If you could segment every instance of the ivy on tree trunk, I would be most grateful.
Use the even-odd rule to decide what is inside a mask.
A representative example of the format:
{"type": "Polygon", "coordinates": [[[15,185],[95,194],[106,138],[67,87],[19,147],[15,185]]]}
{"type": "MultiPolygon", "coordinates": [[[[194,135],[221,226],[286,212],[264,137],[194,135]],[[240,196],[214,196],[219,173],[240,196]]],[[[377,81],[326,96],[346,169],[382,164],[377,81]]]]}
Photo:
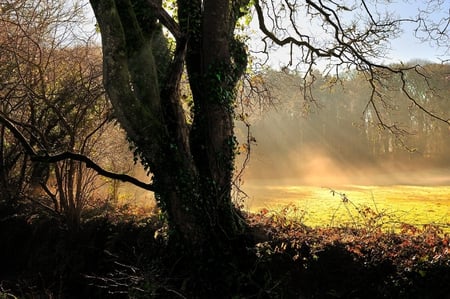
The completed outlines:
{"type": "Polygon", "coordinates": [[[178,0],[178,22],[162,14],[161,2],[142,0],[91,0],[102,36],[104,71],[104,84],[118,120],[124,128],[140,159],[153,176],[152,187],[160,206],[167,214],[172,237],[188,249],[201,251],[218,249],[231,242],[243,232],[245,224],[231,201],[231,190],[236,142],[233,129],[233,110],[236,84],[247,66],[247,55],[243,45],[234,36],[234,28],[242,8],[249,1],[208,0],[178,0]],[[193,124],[187,123],[179,92],[180,79],[185,66],[186,67],[193,98],[193,124]],[[173,53],[169,51],[168,42],[162,31],[162,23],[175,35],[176,47],[173,53]]]}

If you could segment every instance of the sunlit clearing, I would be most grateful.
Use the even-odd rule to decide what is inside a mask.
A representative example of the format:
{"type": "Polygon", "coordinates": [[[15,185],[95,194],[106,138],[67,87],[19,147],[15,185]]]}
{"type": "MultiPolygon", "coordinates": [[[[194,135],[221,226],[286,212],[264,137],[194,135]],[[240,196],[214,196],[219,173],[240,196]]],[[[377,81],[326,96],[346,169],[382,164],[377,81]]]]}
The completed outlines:
{"type": "MultiPolygon", "coordinates": [[[[355,227],[377,226],[387,230],[397,230],[402,223],[417,225],[436,224],[448,231],[450,230],[450,160],[448,154],[450,147],[448,139],[441,137],[449,129],[432,124],[436,131],[414,133],[406,142],[415,147],[416,151],[409,151],[401,146],[393,135],[370,126],[361,119],[349,119],[345,113],[339,114],[338,104],[329,109],[321,109],[305,117],[297,117],[288,111],[270,111],[254,121],[251,131],[257,142],[252,149],[251,161],[246,171],[243,189],[248,196],[244,208],[256,213],[263,209],[275,213],[283,213],[289,210],[289,217],[296,218],[308,226],[336,226],[349,225],[355,227]]],[[[353,110],[344,111],[350,115],[353,111],[363,111],[361,107],[355,106],[353,110]]]]}
{"type": "Polygon", "coordinates": [[[251,195],[247,202],[246,208],[251,212],[258,213],[264,210],[274,213],[279,213],[287,207],[292,207],[291,212],[286,215],[295,219],[306,225],[313,227],[320,226],[336,226],[367,227],[369,224],[374,227],[389,231],[395,231],[404,223],[420,226],[434,224],[442,227],[445,231],[450,232],[450,207],[449,202],[450,186],[404,186],[400,185],[392,186],[373,186],[349,185],[336,189],[324,187],[304,186],[280,184],[270,185],[271,181],[261,180],[252,182],[248,185],[247,190],[251,195]]]}

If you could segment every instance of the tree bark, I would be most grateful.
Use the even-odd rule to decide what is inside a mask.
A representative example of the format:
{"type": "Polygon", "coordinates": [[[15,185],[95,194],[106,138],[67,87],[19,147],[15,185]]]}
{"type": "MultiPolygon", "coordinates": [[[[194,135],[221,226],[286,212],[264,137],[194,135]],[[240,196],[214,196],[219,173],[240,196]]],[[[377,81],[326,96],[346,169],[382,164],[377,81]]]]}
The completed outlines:
{"type": "MultiPolygon", "coordinates": [[[[167,214],[172,234],[172,239],[182,243],[184,248],[201,255],[208,251],[222,250],[224,244],[230,244],[243,230],[245,225],[232,203],[231,192],[235,145],[233,126],[233,114],[234,88],[246,65],[246,54],[242,46],[234,39],[233,30],[238,16],[235,9],[247,1],[210,0],[206,1],[192,0],[178,0],[179,23],[170,22],[172,30],[176,30],[176,49],[172,56],[168,55],[168,48],[157,19],[161,12],[161,2],[142,0],[90,0],[102,34],[104,70],[104,85],[115,110],[117,119],[122,125],[135,148],[135,152],[153,175],[152,187],[161,208],[167,214]],[[181,103],[179,91],[180,80],[185,62],[194,101],[194,117],[192,125],[188,125],[181,103]]],[[[168,22],[165,13],[161,23],[168,22]]]]}

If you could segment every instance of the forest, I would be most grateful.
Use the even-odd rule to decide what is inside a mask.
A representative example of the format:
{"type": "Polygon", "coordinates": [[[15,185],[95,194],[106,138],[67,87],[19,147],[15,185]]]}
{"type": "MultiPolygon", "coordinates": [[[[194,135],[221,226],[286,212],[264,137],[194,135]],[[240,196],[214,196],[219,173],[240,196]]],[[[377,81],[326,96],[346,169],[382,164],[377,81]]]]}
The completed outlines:
{"type": "MultiPolygon", "coordinates": [[[[398,95],[396,91],[402,88],[399,82],[391,81],[385,88],[386,100],[381,110],[375,111],[368,104],[371,90],[364,83],[364,77],[353,72],[342,74],[339,84],[332,84],[338,79],[334,76],[324,76],[318,71],[314,74],[316,83],[312,91],[314,101],[305,101],[301,76],[297,74],[269,70],[260,77],[254,77],[253,81],[262,80],[270,92],[272,103],[251,115],[252,134],[256,141],[252,159],[247,174],[249,178],[297,177],[301,182],[301,177],[310,175],[307,162],[301,158],[312,159],[323,155],[333,161],[336,167],[347,170],[347,174],[355,181],[363,174],[384,175],[386,179],[371,182],[381,184],[396,184],[395,179],[388,174],[395,171],[408,172],[414,171],[427,177],[426,170],[440,169],[445,172],[450,166],[448,151],[450,144],[448,127],[435,119],[429,118],[418,108],[411,105],[405,95],[398,95]],[[384,119],[390,120],[396,130],[389,131],[380,126],[376,118],[376,112],[384,119]]],[[[411,93],[418,96],[418,102],[432,111],[449,111],[448,103],[449,93],[449,66],[444,64],[433,64],[424,62],[420,70],[428,75],[426,80],[412,71],[407,75],[411,77],[411,93]],[[440,92],[434,94],[425,92],[429,85],[440,92]]],[[[417,63],[411,62],[411,67],[417,63]]]]}
{"type": "MultiPolygon", "coordinates": [[[[194,1],[94,0],[67,3],[59,0],[17,0],[0,2],[0,298],[411,298],[447,298],[450,293],[450,223],[414,225],[401,221],[395,230],[385,230],[386,213],[368,206],[353,206],[364,224],[336,223],[313,227],[292,216],[299,208],[290,204],[275,212],[267,208],[256,211],[245,210],[246,180],[296,177],[306,185],[312,168],[301,157],[327,156],[353,180],[370,172],[384,176],[377,184],[393,183],[389,173],[399,169],[406,174],[418,168],[435,169],[447,174],[450,168],[449,71],[448,59],[440,63],[422,60],[386,65],[371,59],[383,55],[377,47],[396,34],[403,22],[413,22],[428,33],[424,36],[441,47],[448,46],[448,26],[427,19],[433,9],[440,11],[447,4],[432,0],[416,19],[396,19],[390,15],[374,14],[378,6],[364,0],[347,7],[331,1],[248,1],[198,0],[194,1]],[[264,43],[279,46],[290,45],[289,67],[276,68],[260,62],[256,54],[268,54],[268,48],[254,52],[244,30],[253,20],[258,22],[264,43]],[[299,31],[302,12],[332,40],[321,41],[299,31]],[[314,67],[319,59],[331,59],[327,68],[314,67]],[[307,69],[291,67],[294,58],[307,69]],[[350,17],[366,25],[358,28],[350,17]]],[[[330,190],[348,211],[352,201],[338,191],[330,190]]],[[[333,172],[325,166],[311,164],[323,172],[333,172]]]]}

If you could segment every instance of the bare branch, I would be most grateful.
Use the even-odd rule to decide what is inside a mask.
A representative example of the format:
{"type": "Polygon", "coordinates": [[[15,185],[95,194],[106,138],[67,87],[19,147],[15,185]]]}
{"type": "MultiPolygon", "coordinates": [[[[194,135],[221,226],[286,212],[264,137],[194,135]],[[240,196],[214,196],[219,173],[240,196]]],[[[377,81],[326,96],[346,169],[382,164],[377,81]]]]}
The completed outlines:
{"type": "MultiPolygon", "coordinates": [[[[350,70],[354,69],[363,73],[372,90],[366,109],[372,105],[381,127],[397,135],[401,135],[407,132],[395,124],[389,124],[380,111],[378,106],[388,104],[382,89],[388,86],[388,79],[382,77],[388,76],[399,84],[398,92],[404,95],[406,100],[430,117],[446,124],[450,124],[443,111],[433,111],[422,104],[408,89],[408,72],[413,71],[426,81],[426,75],[420,72],[419,66],[403,65],[390,66],[384,65],[377,61],[385,58],[385,53],[389,40],[398,35],[403,23],[417,23],[416,36],[422,31],[429,34],[426,39],[439,41],[440,45],[448,43],[449,18],[444,16],[440,22],[433,22],[425,18],[435,12],[442,12],[442,2],[435,3],[431,1],[426,2],[427,10],[421,12],[417,17],[395,18],[390,13],[383,16],[372,10],[368,1],[362,1],[359,5],[361,15],[356,11],[357,1],[349,8],[331,0],[306,0],[305,2],[284,0],[279,4],[286,17],[282,20],[277,17],[274,1],[256,0],[254,5],[258,20],[260,29],[264,35],[262,39],[264,46],[264,51],[267,56],[268,40],[281,47],[290,47],[287,67],[300,67],[303,74],[303,95],[306,100],[314,101],[311,88],[315,80],[313,71],[319,58],[327,60],[324,73],[328,74],[332,72],[339,82],[339,71],[343,68],[350,70]],[[308,27],[316,26],[319,31],[308,35],[297,21],[301,18],[310,18],[308,27]],[[294,46],[300,50],[300,58],[294,54],[294,46]],[[300,61],[296,64],[292,64],[294,58],[300,61]]],[[[428,86],[431,92],[432,87],[428,86]]]]}
{"type": "Polygon", "coordinates": [[[444,119],[446,118],[441,117],[434,113],[433,113],[427,109],[416,100],[408,91],[406,87],[406,83],[407,81],[405,77],[405,73],[401,71],[400,76],[401,74],[401,82],[402,86],[401,87],[403,92],[412,103],[418,108],[426,114],[431,117],[448,124],[449,126],[450,124],[450,118],[444,119]]]}
{"type": "Polygon", "coordinates": [[[86,167],[95,170],[99,174],[106,177],[130,183],[149,191],[154,191],[153,185],[150,183],[145,183],[133,177],[124,174],[120,174],[108,171],[104,169],[92,160],[84,155],[68,151],[52,155],[47,152],[41,154],[37,153],[29,143],[27,139],[13,123],[9,118],[2,113],[0,113],[0,120],[11,132],[24,148],[26,153],[29,155],[32,161],[50,163],[54,163],[69,159],[85,163],[86,167]]]}

